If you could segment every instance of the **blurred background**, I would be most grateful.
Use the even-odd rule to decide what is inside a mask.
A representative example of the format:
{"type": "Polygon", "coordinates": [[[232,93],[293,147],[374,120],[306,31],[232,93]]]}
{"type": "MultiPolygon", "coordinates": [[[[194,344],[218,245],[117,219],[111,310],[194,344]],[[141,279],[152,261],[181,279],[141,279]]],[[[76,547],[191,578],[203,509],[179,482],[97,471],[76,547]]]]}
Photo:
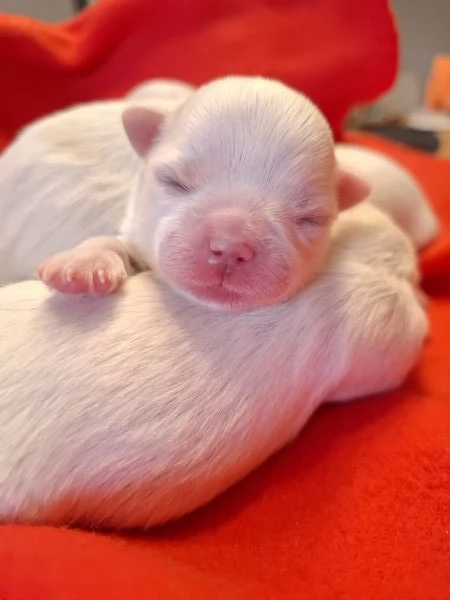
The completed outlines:
{"type": "MultiPolygon", "coordinates": [[[[439,106],[440,102],[434,90],[430,92],[430,80],[438,78],[437,70],[442,71],[439,56],[447,55],[443,78],[448,80],[450,71],[450,0],[391,0],[391,6],[397,21],[401,43],[401,61],[399,73],[396,83],[389,93],[369,106],[358,107],[351,113],[348,123],[351,128],[376,130],[378,134],[434,153],[441,142],[436,139],[436,133],[446,132],[445,153],[450,152],[450,106],[439,106]],[[429,136],[432,131],[434,137],[429,136]]],[[[58,22],[68,19],[89,4],[93,4],[96,0],[0,0],[0,12],[24,14],[51,22],[58,22]]],[[[433,80],[433,89],[442,84],[440,73],[438,85],[433,80]]],[[[445,96],[450,94],[450,82],[445,82],[449,92],[444,90],[445,96]]]]}
{"type": "MultiPolygon", "coordinates": [[[[408,111],[421,105],[424,98],[425,88],[433,57],[437,54],[450,54],[450,0],[391,0],[391,5],[396,15],[401,37],[402,63],[400,73],[396,87],[384,100],[384,105],[388,105],[408,111]]],[[[92,4],[95,0],[0,0],[0,12],[18,13],[27,15],[53,22],[61,21],[69,18],[84,5],[92,4]]]]}
{"type": "Polygon", "coordinates": [[[85,5],[92,3],[88,0],[0,0],[0,12],[12,13],[28,15],[37,18],[51,22],[58,22],[70,18],[74,13],[85,5]]]}

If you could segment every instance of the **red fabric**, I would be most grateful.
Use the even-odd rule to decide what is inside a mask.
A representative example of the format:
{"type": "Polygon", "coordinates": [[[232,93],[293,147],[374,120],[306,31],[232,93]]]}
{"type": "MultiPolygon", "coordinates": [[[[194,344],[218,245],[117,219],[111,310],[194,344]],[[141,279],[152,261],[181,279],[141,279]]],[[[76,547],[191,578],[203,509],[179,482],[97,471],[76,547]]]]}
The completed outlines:
{"type": "Polygon", "coordinates": [[[215,77],[228,74],[262,74],[280,79],[303,90],[321,106],[338,134],[342,118],[353,104],[371,100],[390,86],[395,76],[397,64],[397,43],[394,25],[385,0],[183,0],[103,0],[68,23],[56,26],[37,22],[23,17],[1,15],[0,20],[0,72],[3,80],[0,107],[0,141],[7,142],[20,126],[46,113],[79,101],[119,96],[141,80],[159,76],[180,78],[198,84],[215,77]]]}
{"type": "MultiPolygon", "coordinates": [[[[400,392],[319,410],[295,443],[204,510],[173,526],[146,535],[125,537],[38,527],[5,526],[0,528],[0,600],[110,600],[151,598],[157,600],[338,600],[443,600],[450,597],[450,381],[448,363],[450,336],[450,164],[373,139],[349,136],[390,153],[413,170],[427,189],[447,228],[441,240],[423,256],[425,283],[431,297],[432,334],[420,365],[400,392]]],[[[140,79],[155,76],[177,76],[196,83],[227,72],[262,73],[280,78],[307,91],[322,106],[336,128],[351,102],[367,100],[389,86],[395,70],[396,52],[394,33],[384,0],[247,1],[237,0],[166,0],[160,2],[106,0],[74,21],[57,28],[23,19],[2,17],[0,24],[0,70],[3,78],[0,105],[0,123],[5,141],[22,124],[46,112],[79,100],[120,95],[140,79]]]]}

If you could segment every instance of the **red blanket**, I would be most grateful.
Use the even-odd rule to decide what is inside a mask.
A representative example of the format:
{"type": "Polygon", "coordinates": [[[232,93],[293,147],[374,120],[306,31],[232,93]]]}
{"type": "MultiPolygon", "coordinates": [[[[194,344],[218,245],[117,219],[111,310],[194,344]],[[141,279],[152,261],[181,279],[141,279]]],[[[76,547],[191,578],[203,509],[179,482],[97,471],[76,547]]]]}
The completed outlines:
{"type": "MultiPolygon", "coordinates": [[[[149,598],[157,600],[338,600],[443,600],[450,597],[450,261],[450,235],[446,234],[422,259],[431,301],[432,336],[420,364],[402,391],[320,410],[294,444],[204,510],[171,527],[150,534],[124,537],[56,529],[7,526],[0,528],[0,600],[104,600],[149,598]]],[[[198,83],[223,73],[261,73],[278,77],[306,91],[321,105],[338,133],[342,117],[351,104],[372,98],[390,86],[396,68],[396,40],[385,0],[250,0],[106,0],[72,22],[55,27],[21,19],[1,17],[0,26],[0,71],[3,77],[0,104],[0,125],[5,141],[24,123],[48,111],[80,100],[120,95],[139,80],[153,76],[176,76],[198,83]]],[[[450,224],[449,163],[373,140],[357,138],[387,151],[411,168],[423,182],[447,228],[450,224]]]]}
{"type": "Polygon", "coordinates": [[[353,104],[371,100],[391,86],[396,72],[397,46],[394,25],[387,8],[387,0],[184,0],[103,0],[70,22],[56,26],[37,22],[26,18],[0,16],[0,72],[3,80],[0,107],[0,139],[6,142],[21,125],[46,113],[79,101],[120,96],[136,83],[151,77],[175,77],[198,84],[215,77],[228,74],[261,74],[278,78],[304,91],[316,101],[326,113],[338,135],[342,117],[353,104]]]}

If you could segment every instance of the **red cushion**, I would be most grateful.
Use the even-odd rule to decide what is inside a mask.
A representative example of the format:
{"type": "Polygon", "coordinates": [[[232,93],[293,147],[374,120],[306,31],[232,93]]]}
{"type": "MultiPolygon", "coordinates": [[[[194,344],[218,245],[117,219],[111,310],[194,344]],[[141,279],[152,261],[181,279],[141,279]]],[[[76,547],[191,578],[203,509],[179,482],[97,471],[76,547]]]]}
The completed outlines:
{"type": "Polygon", "coordinates": [[[262,74],[280,79],[303,90],[315,100],[327,114],[337,135],[342,118],[353,104],[371,100],[389,87],[395,76],[397,64],[397,41],[393,21],[387,7],[387,0],[177,0],[102,0],[70,22],[57,26],[41,23],[22,17],[0,16],[0,72],[3,80],[0,107],[0,141],[6,142],[20,126],[46,113],[79,101],[119,96],[141,80],[153,77],[176,77],[198,84],[214,77],[227,74],[262,74]]]}

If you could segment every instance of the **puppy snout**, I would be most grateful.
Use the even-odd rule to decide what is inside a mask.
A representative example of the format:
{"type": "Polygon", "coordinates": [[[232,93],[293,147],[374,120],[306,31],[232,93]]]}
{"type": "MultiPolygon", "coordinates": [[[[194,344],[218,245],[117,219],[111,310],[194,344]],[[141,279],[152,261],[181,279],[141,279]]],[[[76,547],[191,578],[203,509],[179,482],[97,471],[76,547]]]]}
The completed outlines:
{"type": "Polygon", "coordinates": [[[208,261],[212,264],[227,268],[228,269],[234,269],[240,264],[252,260],[255,254],[255,249],[250,242],[233,240],[219,237],[214,237],[209,244],[209,254],[208,261]]]}
{"type": "Polygon", "coordinates": [[[255,257],[256,249],[256,233],[253,226],[251,218],[247,214],[243,214],[237,211],[230,211],[223,213],[218,213],[209,221],[209,225],[207,229],[207,259],[210,264],[231,271],[235,269],[238,265],[249,262],[255,257]]]}

